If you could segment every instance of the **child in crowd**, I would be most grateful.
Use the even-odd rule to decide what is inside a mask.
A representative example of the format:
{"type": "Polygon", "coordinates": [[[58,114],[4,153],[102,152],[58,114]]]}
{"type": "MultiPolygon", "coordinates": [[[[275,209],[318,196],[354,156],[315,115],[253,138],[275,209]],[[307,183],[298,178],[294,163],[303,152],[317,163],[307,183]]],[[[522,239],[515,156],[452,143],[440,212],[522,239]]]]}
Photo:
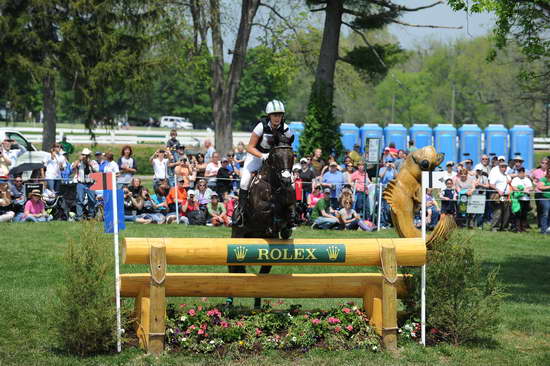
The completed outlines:
{"type": "Polygon", "coordinates": [[[458,198],[458,195],[455,189],[453,181],[450,177],[445,182],[446,188],[440,192],[441,204],[441,213],[449,215],[454,215],[456,212],[456,202],[458,198]]]}

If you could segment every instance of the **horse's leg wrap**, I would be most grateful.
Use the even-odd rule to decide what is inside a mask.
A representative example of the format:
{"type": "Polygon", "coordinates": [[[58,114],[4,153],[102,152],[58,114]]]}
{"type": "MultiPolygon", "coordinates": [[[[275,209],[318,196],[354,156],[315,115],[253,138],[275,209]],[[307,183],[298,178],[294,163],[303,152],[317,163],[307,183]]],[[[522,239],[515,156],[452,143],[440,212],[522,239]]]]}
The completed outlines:
{"type": "Polygon", "coordinates": [[[233,223],[235,226],[239,227],[243,227],[244,225],[244,209],[247,203],[248,199],[248,191],[240,188],[239,193],[239,199],[237,207],[235,211],[235,219],[233,223]]]}

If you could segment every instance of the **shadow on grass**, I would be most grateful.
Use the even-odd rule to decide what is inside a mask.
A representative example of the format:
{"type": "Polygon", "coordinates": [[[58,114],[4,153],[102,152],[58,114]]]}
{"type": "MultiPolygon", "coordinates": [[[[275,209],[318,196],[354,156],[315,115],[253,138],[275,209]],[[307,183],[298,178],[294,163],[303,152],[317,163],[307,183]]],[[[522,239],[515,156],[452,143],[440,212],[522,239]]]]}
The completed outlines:
{"type": "Polygon", "coordinates": [[[483,261],[483,266],[488,270],[496,267],[500,267],[499,277],[504,283],[506,287],[506,292],[510,294],[505,300],[506,302],[519,303],[550,305],[550,273],[549,258],[545,256],[524,255],[526,256],[512,256],[504,258],[503,261],[483,261]]]}

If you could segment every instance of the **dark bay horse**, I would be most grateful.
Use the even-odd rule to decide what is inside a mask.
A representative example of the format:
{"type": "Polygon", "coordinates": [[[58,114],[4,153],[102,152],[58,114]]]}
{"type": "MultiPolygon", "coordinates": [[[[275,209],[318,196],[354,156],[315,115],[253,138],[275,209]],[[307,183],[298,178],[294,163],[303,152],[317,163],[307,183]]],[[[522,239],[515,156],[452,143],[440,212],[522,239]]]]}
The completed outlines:
{"type": "MultiPolygon", "coordinates": [[[[244,227],[232,226],[232,238],[275,238],[288,239],[291,235],[296,222],[296,206],[295,191],[292,185],[292,168],[294,161],[294,156],[290,142],[284,135],[274,133],[274,147],[271,151],[268,158],[250,184],[248,204],[244,209],[244,227]]],[[[229,266],[229,273],[246,273],[246,266],[229,266]]],[[[266,274],[270,272],[272,266],[261,266],[259,273],[266,274]]],[[[255,308],[261,307],[261,299],[255,298],[255,308]]]]}

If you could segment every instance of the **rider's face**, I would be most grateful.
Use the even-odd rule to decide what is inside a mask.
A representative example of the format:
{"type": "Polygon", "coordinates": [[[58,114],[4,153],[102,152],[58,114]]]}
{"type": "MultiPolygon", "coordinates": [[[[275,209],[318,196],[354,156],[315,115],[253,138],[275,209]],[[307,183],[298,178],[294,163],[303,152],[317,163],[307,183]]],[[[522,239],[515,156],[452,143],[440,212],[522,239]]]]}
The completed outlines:
{"type": "Polygon", "coordinates": [[[283,118],[284,113],[273,113],[269,115],[270,120],[273,126],[278,126],[281,122],[283,118]]]}

